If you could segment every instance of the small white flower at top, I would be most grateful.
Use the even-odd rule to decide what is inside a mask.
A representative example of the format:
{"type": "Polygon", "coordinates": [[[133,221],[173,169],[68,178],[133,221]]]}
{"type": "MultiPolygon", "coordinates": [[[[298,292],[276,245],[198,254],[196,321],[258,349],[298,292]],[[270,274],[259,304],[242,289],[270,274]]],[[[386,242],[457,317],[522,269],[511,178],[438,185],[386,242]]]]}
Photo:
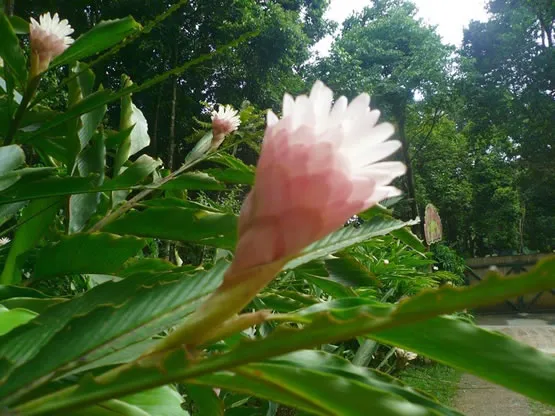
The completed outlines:
{"type": "Polygon", "coordinates": [[[49,12],[40,16],[38,21],[31,17],[30,31],[31,53],[32,51],[31,62],[31,69],[32,75],[36,76],[45,71],[52,60],[64,52],[74,41],[70,36],[74,31],[67,19],[60,20],[57,12],[52,17],[49,12]]]}
{"type": "Polygon", "coordinates": [[[389,265],[389,263],[390,263],[388,259],[384,259],[383,261],[384,265],[389,265]]]}
{"type": "Polygon", "coordinates": [[[10,243],[11,240],[9,238],[5,237],[0,237],[0,246],[6,245],[6,244],[10,243]]]}
{"type": "Polygon", "coordinates": [[[218,111],[213,111],[211,116],[212,124],[213,137],[211,145],[211,149],[216,150],[224,140],[225,136],[237,130],[240,124],[240,118],[238,115],[238,111],[228,104],[224,106],[220,105],[218,111]]]}

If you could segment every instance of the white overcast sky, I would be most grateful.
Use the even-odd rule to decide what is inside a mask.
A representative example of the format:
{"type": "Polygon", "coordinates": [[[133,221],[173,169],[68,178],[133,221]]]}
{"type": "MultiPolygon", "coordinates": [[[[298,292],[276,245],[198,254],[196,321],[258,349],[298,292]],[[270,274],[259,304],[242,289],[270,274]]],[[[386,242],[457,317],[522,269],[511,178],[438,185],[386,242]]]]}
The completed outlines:
{"type": "MultiPolygon", "coordinates": [[[[421,18],[429,24],[438,26],[437,31],[441,35],[444,42],[460,46],[463,34],[463,27],[467,26],[471,20],[478,20],[483,21],[487,20],[487,14],[485,8],[485,4],[486,0],[412,0],[418,8],[419,12],[417,16],[421,18]]],[[[326,17],[341,23],[353,12],[362,10],[366,6],[371,5],[371,0],[331,0],[330,6],[327,12],[326,17]]],[[[318,43],[315,48],[321,55],[326,54],[332,42],[333,37],[329,36],[318,43]]]]}

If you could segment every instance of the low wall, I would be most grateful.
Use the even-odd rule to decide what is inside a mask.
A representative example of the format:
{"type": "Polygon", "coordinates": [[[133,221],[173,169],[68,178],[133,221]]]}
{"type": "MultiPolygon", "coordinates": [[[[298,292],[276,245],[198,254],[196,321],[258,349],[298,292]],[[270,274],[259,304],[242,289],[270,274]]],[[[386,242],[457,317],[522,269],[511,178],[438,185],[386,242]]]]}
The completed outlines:
{"type": "MultiPolygon", "coordinates": [[[[488,274],[492,269],[504,276],[509,276],[522,273],[531,269],[541,259],[547,256],[547,254],[536,254],[534,255],[498,256],[479,258],[471,258],[466,261],[468,268],[466,275],[467,285],[474,285],[486,279],[488,274]]],[[[555,311],[555,283],[554,288],[549,291],[545,291],[509,299],[507,301],[474,310],[477,313],[507,313],[524,312],[528,313],[541,312],[548,312],[555,311]]]]}

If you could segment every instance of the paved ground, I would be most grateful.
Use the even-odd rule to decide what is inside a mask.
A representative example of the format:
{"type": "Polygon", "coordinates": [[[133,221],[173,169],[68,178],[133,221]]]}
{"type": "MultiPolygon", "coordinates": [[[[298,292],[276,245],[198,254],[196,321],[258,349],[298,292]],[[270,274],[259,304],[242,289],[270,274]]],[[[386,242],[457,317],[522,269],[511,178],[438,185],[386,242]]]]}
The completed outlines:
{"type": "MultiPolygon", "coordinates": [[[[467,416],[550,416],[555,415],[555,409],[535,403],[531,403],[527,398],[523,396],[470,375],[463,375],[460,382],[459,391],[455,401],[455,407],[467,416]]],[[[478,322],[482,327],[502,332],[520,341],[535,347],[545,352],[555,354],[555,314],[518,314],[520,315],[506,316],[500,315],[479,317],[478,322]]]]}

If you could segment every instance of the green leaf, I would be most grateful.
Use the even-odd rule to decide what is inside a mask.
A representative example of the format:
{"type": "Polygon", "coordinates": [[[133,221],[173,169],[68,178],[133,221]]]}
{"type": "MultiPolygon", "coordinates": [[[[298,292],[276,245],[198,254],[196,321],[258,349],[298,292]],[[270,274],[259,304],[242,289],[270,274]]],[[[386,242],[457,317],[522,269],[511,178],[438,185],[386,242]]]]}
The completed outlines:
{"type": "Polygon", "coordinates": [[[176,266],[170,262],[162,259],[154,258],[132,258],[127,261],[122,270],[118,271],[118,276],[125,278],[133,276],[137,274],[151,273],[157,273],[170,271],[176,269],[176,266]]]}
{"type": "Polygon", "coordinates": [[[153,207],[140,211],[131,211],[122,217],[107,225],[104,230],[108,232],[119,234],[129,234],[144,237],[158,238],[168,240],[192,242],[227,249],[231,249],[235,246],[237,229],[237,217],[231,214],[217,213],[202,210],[198,210],[176,207],[153,207]]]}
{"type": "Polygon", "coordinates": [[[114,149],[121,145],[126,139],[130,134],[134,127],[133,125],[128,128],[123,130],[117,131],[105,131],[106,137],[106,147],[109,149],[114,149]]]}
{"type": "Polygon", "coordinates": [[[265,291],[264,293],[258,296],[261,301],[266,305],[264,306],[281,313],[294,311],[318,302],[316,299],[306,296],[306,299],[302,299],[295,295],[298,292],[288,291],[282,291],[278,292],[270,291],[265,291]]]}
{"type": "Polygon", "coordinates": [[[0,280],[0,284],[18,283],[21,279],[21,270],[17,265],[18,257],[35,246],[52,223],[55,217],[61,201],[57,198],[46,198],[33,201],[24,209],[3,270],[0,280]]]}
{"type": "Polygon", "coordinates": [[[71,412],[71,416],[188,416],[188,412],[181,408],[182,397],[171,387],[163,387],[145,391],[140,393],[125,397],[120,400],[111,400],[92,407],[71,412]]]}
{"type": "Polygon", "coordinates": [[[117,282],[109,282],[95,287],[86,293],[67,302],[52,306],[29,324],[17,328],[0,339],[0,403],[13,403],[22,396],[49,381],[143,340],[147,339],[176,324],[193,311],[204,297],[213,291],[221,284],[227,264],[221,261],[209,271],[191,272],[173,272],[128,278],[117,282]]]}
{"type": "Polygon", "coordinates": [[[218,181],[230,184],[245,184],[253,186],[255,177],[254,171],[250,169],[248,170],[244,170],[229,168],[224,169],[207,169],[203,171],[213,177],[218,181]]]}
{"type": "Polygon", "coordinates": [[[38,314],[43,313],[45,310],[53,305],[67,301],[69,299],[61,298],[45,298],[23,297],[14,297],[2,301],[3,305],[9,309],[20,308],[28,310],[34,312],[38,314]]]}
{"type": "Polygon", "coordinates": [[[424,254],[427,250],[422,241],[411,231],[409,227],[405,227],[394,231],[391,233],[394,237],[398,239],[408,246],[417,251],[424,254]]]}
{"type": "MultiPolygon", "coordinates": [[[[138,178],[137,174],[144,175],[147,164],[140,166],[136,166],[137,170],[132,171],[121,180],[115,180],[107,181],[101,186],[97,186],[102,176],[98,174],[91,174],[86,177],[50,177],[42,179],[37,179],[21,182],[0,193],[0,205],[54,196],[60,196],[85,193],[95,193],[103,191],[113,191],[134,188],[144,188],[144,186],[132,186],[131,184],[138,178]]],[[[159,161],[148,162],[148,169],[152,169],[153,165],[159,164],[159,161]]],[[[146,158],[140,162],[147,162],[146,158]]]]}
{"type": "Polygon", "coordinates": [[[336,281],[346,286],[355,288],[372,286],[371,287],[379,286],[379,282],[375,275],[367,269],[355,259],[347,254],[344,254],[339,257],[325,260],[325,266],[332,280],[336,281]]]}
{"type": "Polygon", "coordinates": [[[144,240],[130,236],[120,236],[104,233],[97,233],[89,234],[79,233],[66,237],[59,242],[41,249],[36,262],[34,277],[39,278],[49,278],[66,275],[77,274],[113,274],[121,268],[127,259],[137,254],[147,244],[144,240]]]}
{"type": "Polygon", "coordinates": [[[166,197],[162,199],[154,199],[143,201],[141,201],[141,206],[152,207],[177,207],[190,209],[195,210],[202,210],[217,213],[221,213],[221,211],[209,206],[201,204],[197,202],[189,200],[185,200],[177,198],[170,197],[166,197]]]}
{"type": "Polygon", "coordinates": [[[131,111],[129,123],[130,125],[134,126],[129,136],[130,138],[130,143],[129,156],[132,156],[140,151],[150,145],[150,138],[148,134],[148,126],[146,118],[140,109],[133,103],[131,103],[131,111]]]}
{"type": "Polygon", "coordinates": [[[25,161],[25,155],[23,151],[20,146],[14,145],[10,145],[1,147],[0,148],[0,178],[5,174],[17,168],[22,165],[25,161]]]}
{"type": "Polygon", "coordinates": [[[9,188],[21,179],[25,177],[32,179],[37,179],[41,178],[45,176],[49,176],[56,172],[56,168],[44,167],[40,168],[25,168],[12,171],[0,176],[0,192],[8,188],[9,188]]]}
{"type": "Polygon", "coordinates": [[[19,210],[25,207],[26,203],[24,200],[23,202],[19,202],[11,204],[0,205],[0,226],[4,224],[4,223],[8,221],[19,212],[19,210]]]}
{"type": "MultiPolygon", "coordinates": [[[[2,112],[4,112],[5,119],[2,121],[1,128],[4,133],[7,132],[7,128],[10,121],[9,118],[10,115],[6,108],[5,104],[5,100],[2,104],[2,112]]],[[[21,94],[17,91],[13,89],[13,100],[16,104],[20,104],[23,98],[21,94]]],[[[9,89],[5,79],[0,76],[0,88],[7,93],[9,89]]]]}
{"type": "Polygon", "coordinates": [[[87,372],[104,367],[108,369],[114,365],[123,364],[134,361],[147,351],[151,349],[160,339],[148,339],[143,341],[137,342],[118,350],[113,353],[109,353],[101,358],[93,361],[83,366],[80,366],[74,370],[66,374],[69,376],[87,372]]]}
{"type": "Polygon", "coordinates": [[[395,314],[396,317],[408,318],[415,313],[424,314],[430,314],[449,313],[465,309],[494,304],[507,299],[521,295],[544,290],[551,290],[555,285],[555,256],[551,255],[541,259],[531,271],[514,277],[503,277],[495,273],[491,273],[485,277],[481,284],[465,288],[446,287],[439,290],[426,290],[407,301],[400,303],[395,314]]]}
{"type": "Polygon", "coordinates": [[[119,43],[126,37],[141,29],[141,25],[135,21],[132,17],[126,17],[121,19],[102,21],[94,26],[91,30],[82,35],[63,53],[52,61],[51,67],[71,63],[94,55],[119,43]]]}
{"type": "Polygon", "coordinates": [[[0,193],[0,204],[11,204],[17,202],[31,200],[37,200],[51,197],[82,193],[98,192],[104,190],[96,185],[99,180],[99,175],[92,175],[83,178],[75,177],[52,177],[31,181],[21,182],[0,193]]]}
{"type": "Polygon", "coordinates": [[[129,188],[138,184],[155,171],[155,169],[162,165],[162,161],[159,159],[154,159],[147,155],[142,155],[118,176],[111,180],[107,186],[116,189],[129,188]]]}
{"type": "Polygon", "coordinates": [[[64,113],[58,114],[43,123],[38,130],[34,131],[28,136],[22,136],[18,140],[22,143],[30,142],[34,145],[41,142],[44,138],[43,133],[52,129],[64,123],[74,119],[82,115],[90,112],[108,103],[117,97],[117,94],[109,90],[101,90],[91,94],[74,105],[72,106],[66,111],[64,113]]]}
{"type": "Polygon", "coordinates": [[[13,28],[15,33],[18,34],[28,34],[30,30],[30,26],[29,21],[27,21],[19,17],[14,15],[15,16],[10,16],[8,17],[13,28]]]}
{"type": "MultiPolygon", "coordinates": [[[[502,291],[507,298],[550,288],[555,274],[555,257],[550,256],[530,272],[516,277],[493,279],[483,291],[481,284],[465,289],[444,288],[435,290],[405,301],[397,307],[362,298],[344,299],[315,305],[293,314],[275,316],[273,320],[301,323],[301,328],[289,326],[280,328],[265,339],[243,343],[227,353],[212,355],[204,359],[190,361],[188,353],[180,349],[145,358],[124,368],[115,369],[105,376],[85,379],[78,385],[53,394],[36,403],[31,402],[16,408],[21,412],[31,411],[35,414],[60,411],[84,403],[121,396],[146,388],[182,380],[194,379],[221,371],[298,350],[363,335],[416,352],[550,404],[555,404],[555,398],[552,393],[552,382],[555,378],[555,358],[500,334],[496,334],[455,318],[437,315],[458,310],[461,302],[451,305],[452,292],[465,299],[467,308],[497,301],[502,291]],[[431,298],[433,293],[433,304],[427,304],[431,298]],[[397,313],[400,309],[411,313],[397,313]],[[491,289],[493,296],[488,295],[491,289]]],[[[0,338],[0,349],[4,340],[0,338]]]]}
{"type": "MultiPolygon", "coordinates": [[[[61,162],[65,165],[70,166],[74,165],[76,156],[79,154],[80,148],[78,137],[67,133],[66,125],[63,125],[64,129],[63,135],[48,138],[44,137],[32,143],[33,147],[37,152],[41,152],[51,158],[61,162]]],[[[18,141],[23,142],[20,137],[18,141]]]]}
{"type": "Polygon", "coordinates": [[[94,73],[87,65],[80,62],[76,62],[76,64],[72,68],[72,73],[77,74],[77,79],[76,77],[79,93],[82,98],[87,96],[93,93],[94,85],[96,77],[94,73]]]}
{"type": "Polygon", "coordinates": [[[18,308],[13,309],[9,309],[2,305],[0,305],[0,336],[10,332],[10,331],[19,326],[22,325],[35,318],[37,315],[36,313],[29,310],[18,308]]]}
{"type": "Polygon", "coordinates": [[[95,133],[98,127],[102,122],[106,113],[107,109],[107,105],[103,105],[98,107],[91,111],[84,114],[80,117],[81,122],[81,126],[79,130],[78,129],[78,134],[81,150],[85,148],[95,133]]]}
{"type": "Polygon", "coordinates": [[[168,190],[222,190],[226,189],[224,185],[213,177],[203,172],[189,172],[180,175],[160,187],[161,189],[168,190]]]}
{"type": "Polygon", "coordinates": [[[353,288],[335,280],[329,273],[324,266],[324,262],[313,261],[298,267],[292,271],[298,280],[305,280],[313,284],[334,298],[355,297],[357,295],[353,288]]]}
{"type": "Polygon", "coordinates": [[[287,406],[319,415],[350,415],[357,416],[365,414],[390,415],[462,415],[454,410],[448,408],[423,393],[418,392],[387,375],[355,366],[340,357],[320,351],[304,350],[264,362],[239,367],[227,372],[219,372],[188,381],[223,388],[248,394],[265,399],[279,402],[287,406]]]}
{"type": "Polygon", "coordinates": [[[193,149],[187,154],[184,160],[185,164],[191,163],[195,160],[197,160],[208,154],[210,149],[213,136],[212,129],[206,133],[204,135],[195,145],[193,149]]]}
{"type": "MultiPolygon", "coordinates": [[[[114,170],[115,174],[119,174],[122,167],[129,157],[146,147],[150,144],[150,138],[148,134],[148,125],[145,117],[141,111],[133,104],[130,93],[121,97],[120,128],[121,131],[126,131],[131,128],[129,135],[124,137],[117,150],[114,163],[114,170]]],[[[122,80],[123,88],[128,88],[132,87],[133,83],[127,75],[122,75],[122,80]]]]}
{"type": "Polygon", "coordinates": [[[224,403],[219,398],[211,387],[200,386],[200,385],[187,384],[187,395],[189,399],[193,401],[194,407],[196,410],[195,414],[201,415],[220,416],[224,416],[224,403]]]}
{"type": "Polygon", "coordinates": [[[217,153],[209,157],[209,160],[225,166],[234,170],[240,171],[244,173],[244,174],[251,173],[254,175],[255,169],[253,166],[246,165],[243,161],[235,157],[228,154],[222,153],[217,153]]]}
{"type": "Polygon", "coordinates": [[[3,301],[7,299],[19,297],[36,298],[48,298],[47,295],[37,290],[25,287],[20,286],[4,285],[0,285],[0,300],[3,304],[3,301]]]}
{"type": "Polygon", "coordinates": [[[0,56],[3,60],[6,67],[10,69],[19,83],[19,86],[23,88],[26,86],[27,72],[26,58],[20,46],[18,37],[17,37],[9,18],[5,15],[3,11],[0,11],[0,39],[3,39],[0,43],[0,56]]]}
{"type": "MultiPolygon", "coordinates": [[[[77,165],[79,173],[82,177],[86,177],[93,173],[97,175],[95,185],[100,186],[104,180],[104,175],[106,151],[103,141],[103,135],[97,134],[93,139],[90,145],[78,156],[77,165]]],[[[97,207],[100,201],[100,193],[91,193],[72,195],[69,201],[69,234],[83,230],[92,215],[97,211],[97,207]]]]}
{"type": "Polygon", "coordinates": [[[70,414],[78,416],[114,416],[118,415],[129,416],[149,416],[148,414],[137,407],[129,404],[122,400],[109,400],[98,405],[80,410],[74,411],[70,414]]]}
{"type": "Polygon", "coordinates": [[[140,393],[125,397],[120,400],[111,400],[92,407],[71,412],[71,416],[187,416],[189,413],[181,408],[182,397],[171,387],[162,387],[157,389],[147,390],[140,393]]]}
{"type": "Polygon", "coordinates": [[[297,257],[290,261],[285,267],[285,269],[293,269],[300,265],[329,255],[346,248],[354,244],[362,242],[374,237],[384,235],[396,230],[413,224],[413,222],[404,222],[394,219],[380,218],[376,217],[366,222],[357,228],[353,227],[345,227],[310,245],[297,257]]]}
{"type": "Polygon", "coordinates": [[[182,399],[178,392],[172,388],[167,386],[165,387],[149,390],[130,396],[128,396],[122,399],[128,403],[136,406],[143,410],[151,416],[185,416],[189,414],[181,408],[182,399]]]}

